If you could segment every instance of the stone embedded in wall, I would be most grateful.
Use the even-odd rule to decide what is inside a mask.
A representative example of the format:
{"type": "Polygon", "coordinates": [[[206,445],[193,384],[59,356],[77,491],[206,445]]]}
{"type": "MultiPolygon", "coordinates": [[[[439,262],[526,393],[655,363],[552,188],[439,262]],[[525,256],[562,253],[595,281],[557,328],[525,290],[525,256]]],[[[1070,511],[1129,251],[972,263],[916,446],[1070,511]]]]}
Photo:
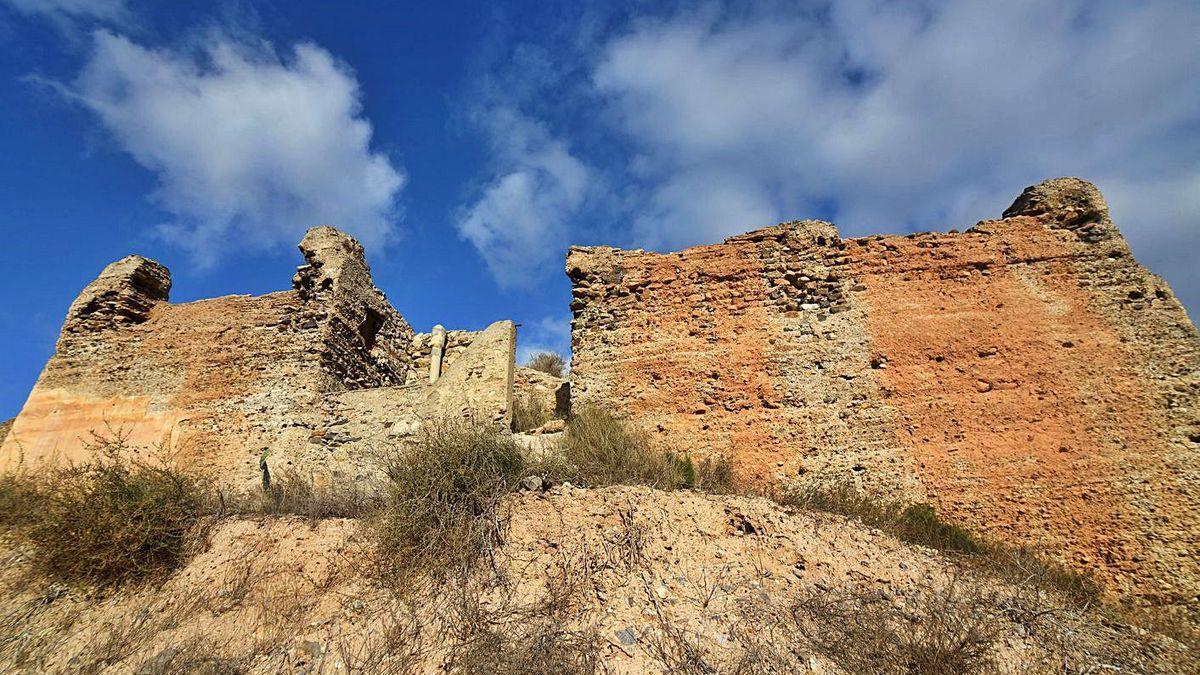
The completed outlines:
{"type": "Polygon", "coordinates": [[[432,330],[430,342],[429,382],[434,384],[441,375],[443,364],[443,358],[447,341],[447,337],[445,328],[439,324],[434,326],[432,330]]]}
{"type": "Polygon", "coordinates": [[[981,223],[965,232],[843,239],[825,222],[786,223],[683,252],[660,254],[595,247],[570,249],[566,268],[573,285],[572,391],[576,404],[596,403],[629,415],[673,448],[729,455],[744,475],[765,481],[846,482],[915,501],[928,501],[949,517],[1002,539],[1055,551],[1071,566],[1096,571],[1113,591],[1164,604],[1187,602],[1200,588],[1200,564],[1193,554],[1200,537],[1200,467],[1194,439],[1200,439],[1200,338],[1167,285],[1135,262],[1095,187],[1077,179],[1055,179],[1026,190],[1000,220],[981,223]]]}
{"type": "MultiPolygon", "coordinates": [[[[433,346],[436,337],[432,333],[416,333],[409,345],[408,356],[410,364],[409,370],[404,379],[405,384],[414,384],[421,380],[427,382],[432,363],[433,346]]],[[[440,371],[446,371],[471,344],[474,339],[479,335],[479,331],[455,330],[447,330],[442,350],[440,371]]]]}

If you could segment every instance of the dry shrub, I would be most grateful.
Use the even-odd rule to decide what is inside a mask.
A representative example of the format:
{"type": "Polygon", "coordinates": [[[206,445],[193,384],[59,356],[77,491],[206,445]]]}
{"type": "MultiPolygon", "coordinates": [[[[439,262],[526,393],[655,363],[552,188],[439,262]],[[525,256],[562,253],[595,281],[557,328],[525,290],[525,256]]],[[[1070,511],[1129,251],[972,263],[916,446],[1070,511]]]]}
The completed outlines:
{"type": "Polygon", "coordinates": [[[36,487],[30,476],[22,472],[0,475],[0,531],[6,531],[17,527],[31,518],[36,504],[36,487]]]}
{"type": "Polygon", "coordinates": [[[504,527],[499,508],[502,497],[513,490],[521,477],[524,463],[520,448],[508,435],[488,424],[452,421],[424,425],[421,435],[413,446],[393,458],[388,467],[389,482],[383,505],[373,525],[382,572],[404,576],[428,572],[437,574],[470,568],[481,554],[491,549],[500,539],[504,527]]]}
{"type": "Polygon", "coordinates": [[[522,396],[513,398],[512,421],[512,429],[517,432],[525,432],[540,427],[552,418],[552,414],[545,404],[543,399],[531,393],[527,393],[522,396]]]}
{"type": "Polygon", "coordinates": [[[974,587],[966,588],[953,583],[941,589],[917,588],[901,605],[873,590],[839,590],[811,593],[792,606],[792,614],[797,632],[821,654],[846,673],[894,673],[898,675],[960,675],[996,672],[995,649],[1007,626],[997,610],[998,599],[974,587]]]}
{"type": "Polygon", "coordinates": [[[1007,580],[1053,590],[1075,604],[1085,606],[1097,604],[1101,589],[1092,577],[1043,558],[1029,550],[986,540],[960,526],[943,521],[931,506],[883,499],[866,493],[851,485],[836,483],[779,492],[771,496],[783,505],[835,513],[859,520],[865,524],[881,529],[904,541],[929,547],[953,555],[977,569],[1007,580]]]}
{"type": "Polygon", "coordinates": [[[653,447],[648,436],[605,410],[592,406],[581,410],[569,421],[559,457],[550,460],[545,472],[555,478],[593,487],[616,485],[644,485],[661,489],[675,489],[694,488],[714,492],[733,492],[736,483],[732,466],[725,457],[715,456],[705,460],[697,467],[688,455],[661,451],[653,447]]]}
{"type": "Polygon", "coordinates": [[[562,378],[566,368],[567,364],[566,360],[556,352],[546,351],[535,353],[527,362],[525,366],[531,369],[543,372],[557,378],[562,378]]]}
{"type": "Polygon", "coordinates": [[[270,487],[265,491],[222,493],[218,495],[214,510],[218,516],[232,515],[245,516],[263,515],[268,516],[301,516],[313,521],[329,518],[361,518],[369,515],[379,506],[378,487],[363,482],[336,478],[328,482],[318,483],[311,477],[305,476],[297,471],[289,469],[270,481],[270,487]]]}
{"type": "Polygon", "coordinates": [[[489,584],[479,579],[460,579],[448,589],[449,600],[442,618],[443,640],[450,646],[442,670],[463,675],[584,675],[606,672],[601,657],[601,639],[594,629],[568,629],[582,591],[589,583],[581,570],[573,569],[578,562],[563,559],[561,568],[545,578],[545,589],[530,601],[528,591],[519,593],[503,575],[496,575],[489,584]]]}
{"type": "Polygon", "coordinates": [[[195,529],[204,511],[207,486],[199,477],[172,467],[165,461],[148,462],[124,459],[129,455],[123,436],[108,439],[96,438],[88,453],[96,458],[83,464],[6,477],[0,490],[6,503],[5,524],[20,542],[29,546],[33,569],[51,578],[68,581],[86,581],[109,586],[159,576],[177,568],[185,561],[196,538],[195,529]]]}
{"type": "Polygon", "coordinates": [[[600,641],[595,632],[568,630],[555,615],[535,608],[499,620],[493,612],[482,611],[457,617],[460,621],[460,640],[451,646],[445,671],[465,675],[581,675],[603,672],[600,654],[600,641]]]}
{"type": "Polygon", "coordinates": [[[30,593],[8,592],[0,605],[0,672],[44,672],[46,658],[57,649],[70,634],[80,610],[75,608],[60,609],[68,589],[62,585],[55,583],[44,583],[38,589],[30,593]]]}
{"type": "Polygon", "coordinates": [[[664,672],[677,673],[684,675],[716,675],[721,672],[703,646],[699,635],[695,635],[677,624],[665,611],[661,603],[649,585],[645,583],[643,590],[655,614],[657,625],[655,630],[643,632],[642,637],[647,653],[664,667],[664,672]]]}

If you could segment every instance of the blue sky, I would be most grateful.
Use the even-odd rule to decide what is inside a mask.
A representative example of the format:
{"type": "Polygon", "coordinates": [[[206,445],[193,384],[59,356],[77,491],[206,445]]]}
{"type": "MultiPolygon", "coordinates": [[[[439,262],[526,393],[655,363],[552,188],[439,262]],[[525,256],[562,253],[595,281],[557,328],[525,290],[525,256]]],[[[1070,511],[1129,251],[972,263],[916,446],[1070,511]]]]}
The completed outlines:
{"type": "Polygon", "coordinates": [[[108,263],[133,251],[161,261],[174,272],[173,301],[286,289],[298,258],[294,245],[308,226],[340,225],[365,241],[377,283],[415,327],[479,328],[500,317],[520,321],[522,348],[568,349],[569,293],[561,261],[568,244],[605,244],[667,250],[711,241],[782,220],[817,216],[837,222],[844,236],[964,227],[1000,213],[1024,186],[1056,175],[1078,175],[1098,183],[1140,260],[1169,280],[1194,315],[1200,303],[1200,90],[1200,6],[1192,0],[1013,2],[647,2],[212,2],[113,0],[0,0],[0,266],[0,419],[16,414],[50,353],[69,301],[108,263]]]}

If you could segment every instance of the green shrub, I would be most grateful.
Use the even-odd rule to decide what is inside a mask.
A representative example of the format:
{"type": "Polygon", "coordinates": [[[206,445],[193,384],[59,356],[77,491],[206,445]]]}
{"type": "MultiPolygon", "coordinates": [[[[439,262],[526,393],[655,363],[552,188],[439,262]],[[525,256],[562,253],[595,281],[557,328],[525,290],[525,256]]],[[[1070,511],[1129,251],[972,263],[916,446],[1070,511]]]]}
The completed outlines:
{"type": "Polygon", "coordinates": [[[931,506],[927,504],[910,504],[900,511],[895,525],[899,538],[943,551],[982,554],[986,549],[970,532],[960,526],[942,521],[931,506]]]}
{"type": "Polygon", "coordinates": [[[470,568],[480,555],[498,542],[504,528],[499,508],[502,497],[513,490],[523,474],[524,462],[520,449],[510,436],[489,425],[464,422],[443,422],[426,425],[417,441],[411,448],[397,455],[389,465],[387,492],[374,526],[379,557],[384,572],[405,576],[427,572],[438,574],[470,568]]]}
{"type": "Polygon", "coordinates": [[[557,378],[562,378],[567,365],[566,360],[556,352],[546,351],[535,353],[527,362],[525,367],[543,372],[557,378]]]}
{"type": "Polygon", "coordinates": [[[22,542],[29,545],[34,568],[49,577],[67,581],[85,581],[111,586],[157,576],[179,567],[191,551],[205,504],[206,486],[200,478],[167,465],[126,460],[123,440],[103,441],[91,450],[96,459],[83,464],[47,470],[41,473],[6,477],[0,481],[0,499],[5,500],[5,525],[22,542]]]}

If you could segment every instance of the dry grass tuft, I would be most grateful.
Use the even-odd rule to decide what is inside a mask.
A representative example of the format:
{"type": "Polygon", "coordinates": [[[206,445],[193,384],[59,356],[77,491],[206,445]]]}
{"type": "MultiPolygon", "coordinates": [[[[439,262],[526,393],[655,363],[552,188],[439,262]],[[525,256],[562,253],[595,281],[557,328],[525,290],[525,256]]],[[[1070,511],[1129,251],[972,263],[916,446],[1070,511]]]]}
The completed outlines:
{"type": "Polygon", "coordinates": [[[941,520],[932,507],[926,504],[912,504],[879,498],[846,484],[830,484],[775,493],[771,496],[783,505],[835,513],[859,520],[865,524],[881,529],[904,541],[929,547],[951,555],[979,570],[1010,581],[1055,591],[1074,604],[1081,606],[1091,606],[1100,602],[1100,587],[1092,577],[1043,558],[1029,550],[985,540],[963,527],[941,520]]]}
{"type": "Polygon", "coordinates": [[[566,360],[559,353],[548,351],[535,353],[528,361],[525,367],[543,372],[557,378],[562,378],[564,374],[567,364],[566,360]]]}
{"type": "Polygon", "coordinates": [[[294,470],[289,470],[272,479],[268,491],[217,493],[211,509],[217,516],[300,516],[312,521],[330,518],[365,518],[380,507],[379,486],[348,480],[334,480],[320,483],[294,470]]]}
{"type": "Polygon", "coordinates": [[[711,492],[726,493],[735,492],[736,480],[732,466],[725,457],[717,456],[704,460],[698,467],[688,455],[661,451],[653,447],[647,435],[599,407],[586,407],[573,416],[568,424],[560,456],[549,461],[545,470],[552,478],[595,487],[618,485],[644,485],[660,489],[697,489],[711,492]]]}
{"type": "Polygon", "coordinates": [[[547,407],[543,399],[530,393],[513,398],[512,421],[512,429],[516,432],[526,432],[540,427],[554,417],[547,407]]]}

